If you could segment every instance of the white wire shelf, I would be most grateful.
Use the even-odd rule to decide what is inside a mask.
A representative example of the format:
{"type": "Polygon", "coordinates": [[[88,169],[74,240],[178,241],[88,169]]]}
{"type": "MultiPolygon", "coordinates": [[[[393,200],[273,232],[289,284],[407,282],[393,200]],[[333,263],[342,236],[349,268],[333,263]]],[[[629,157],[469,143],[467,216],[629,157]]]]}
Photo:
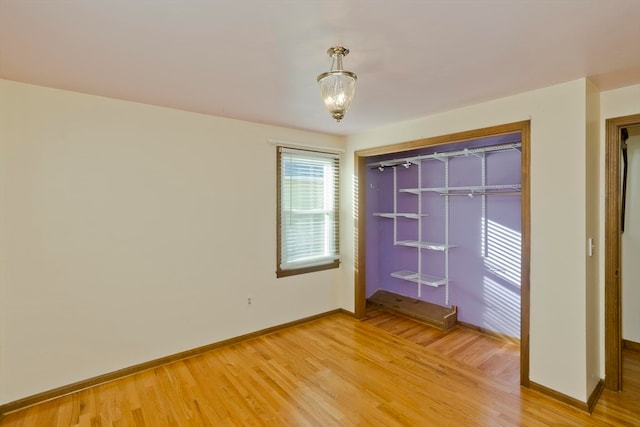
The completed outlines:
{"type": "Polygon", "coordinates": [[[424,241],[404,240],[400,240],[394,243],[398,245],[432,250],[443,251],[447,249],[455,247],[454,245],[449,245],[440,243],[428,242],[424,241]]]}
{"type": "Polygon", "coordinates": [[[373,213],[374,217],[375,216],[386,218],[395,218],[402,217],[400,218],[418,219],[422,217],[428,216],[428,214],[406,213],[373,213]]]}
{"type": "Polygon", "coordinates": [[[403,270],[391,273],[392,277],[400,279],[433,287],[437,287],[441,286],[446,285],[447,281],[445,278],[423,274],[407,270],[403,270]]]}
{"type": "Polygon", "coordinates": [[[423,191],[425,191],[425,189],[415,188],[406,188],[404,189],[399,189],[399,192],[415,194],[419,194],[423,191]]]}

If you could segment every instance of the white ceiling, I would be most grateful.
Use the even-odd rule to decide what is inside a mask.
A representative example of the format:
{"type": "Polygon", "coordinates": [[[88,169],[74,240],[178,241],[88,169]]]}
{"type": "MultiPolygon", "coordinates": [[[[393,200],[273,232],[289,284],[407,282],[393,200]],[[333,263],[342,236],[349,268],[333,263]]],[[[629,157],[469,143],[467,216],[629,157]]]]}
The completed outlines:
{"type": "Polygon", "coordinates": [[[402,121],[588,76],[602,91],[640,83],[640,0],[217,0],[76,0],[72,1],[0,0],[0,78],[250,121],[337,134],[349,134],[391,123],[402,121]],[[343,45],[352,51],[344,60],[344,68],[358,74],[355,102],[340,124],[332,120],[320,99],[315,76],[329,69],[331,61],[325,50],[333,45],[343,45]]]}

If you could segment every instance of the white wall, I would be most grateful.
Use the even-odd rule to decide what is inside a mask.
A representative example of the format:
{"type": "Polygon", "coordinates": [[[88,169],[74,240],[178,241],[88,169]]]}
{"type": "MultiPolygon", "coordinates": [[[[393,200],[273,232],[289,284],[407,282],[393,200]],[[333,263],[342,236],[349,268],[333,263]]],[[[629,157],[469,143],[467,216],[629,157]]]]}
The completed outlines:
{"type": "MultiPolygon", "coordinates": [[[[600,157],[600,169],[604,172],[605,164],[605,148],[606,140],[604,123],[607,119],[640,114],[640,85],[635,85],[601,93],[601,121],[602,125],[601,132],[600,157]]],[[[631,320],[630,316],[637,316],[639,311],[637,305],[629,309],[627,304],[640,301],[640,297],[637,293],[628,297],[626,293],[629,289],[638,289],[624,285],[629,277],[637,282],[637,276],[628,276],[633,273],[623,271],[623,308],[623,338],[637,342],[640,337],[640,320],[631,320]]],[[[605,199],[605,191],[604,174],[601,174],[600,185],[600,215],[604,219],[605,199]]],[[[604,296],[604,250],[599,252],[600,262],[600,294],[604,296]]],[[[604,302],[602,300],[600,314],[601,339],[604,340],[604,302]]],[[[601,348],[602,371],[604,372],[604,341],[602,341],[601,348]]],[[[624,258],[629,255],[634,255],[623,248],[623,263],[628,265],[624,258]]],[[[600,241],[604,243],[604,227],[600,228],[600,241]]],[[[637,254],[634,261],[637,265],[637,254]]],[[[631,227],[628,221],[626,227],[631,227]]]]}
{"type": "Polygon", "coordinates": [[[628,165],[625,231],[622,235],[622,332],[623,339],[640,343],[640,262],[640,205],[640,126],[627,128],[629,132],[628,147],[628,165]]]}
{"type": "Polygon", "coordinates": [[[0,403],[6,403],[44,391],[207,344],[337,308],[340,269],[280,279],[275,278],[276,240],[275,147],[267,143],[268,138],[323,146],[344,147],[342,138],[243,122],[0,80],[0,363],[0,403]]]}
{"type": "MultiPolygon", "coordinates": [[[[587,353],[586,328],[586,317],[598,317],[598,313],[586,313],[586,253],[585,249],[587,222],[586,201],[586,180],[587,166],[586,153],[587,103],[588,81],[582,79],[559,85],[497,100],[355,135],[348,137],[345,175],[353,176],[353,153],[357,150],[507,123],[531,119],[531,267],[530,380],[585,402],[590,392],[585,374],[593,363],[587,360],[593,356],[587,353]]],[[[353,259],[353,229],[345,227],[343,246],[353,259]]],[[[351,310],[354,306],[353,289],[341,293],[343,306],[351,310]]],[[[353,283],[353,265],[343,270],[345,283],[353,283]]],[[[352,212],[354,195],[343,192],[343,202],[352,212]]]]}

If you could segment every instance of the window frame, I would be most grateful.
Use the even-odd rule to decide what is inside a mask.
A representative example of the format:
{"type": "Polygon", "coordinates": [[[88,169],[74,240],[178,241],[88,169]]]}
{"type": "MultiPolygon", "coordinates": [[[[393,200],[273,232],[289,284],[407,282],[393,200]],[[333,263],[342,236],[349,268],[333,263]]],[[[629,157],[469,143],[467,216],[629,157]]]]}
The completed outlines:
{"type": "Polygon", "coordinates": [[[328,150],[283,146],[278,145],[276,151],[276,162],[277,166],[276,170],[277,180],[276,188],[277,196],[276,223],[277,237],[276,278],[285,277],[338,268],[340,265],[340,238],[339,234],[340,226],[340,198],[339,189],[341,158],[340,153],[328,150]],[[283,180],[283,152],[295,153],[301,155],[307,154],[310,158],[329,158],[334,159],[334,168],[332,176],[335,180],[333,187],[335,191],[333,198],[333,225],[330,230],[325,230],[325,237],[329,233],[333,233],[333,246],[335,253],[322,257],[318,257],[319,261],[315,262],[304,263],[299,267],[282,267],[283,257],[283,250],[286,244],[284,241],[282,219],[284,215],[284,208],[282,204],[283,180]]]}

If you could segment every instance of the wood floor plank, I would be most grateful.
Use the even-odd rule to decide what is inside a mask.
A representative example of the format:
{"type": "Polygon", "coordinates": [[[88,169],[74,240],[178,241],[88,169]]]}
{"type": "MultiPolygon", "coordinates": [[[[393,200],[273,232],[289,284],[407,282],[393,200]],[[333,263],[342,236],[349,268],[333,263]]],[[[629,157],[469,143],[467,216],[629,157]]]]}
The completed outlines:
{"type": "Polygon", "coordinates": [[[340,312],[299,326],[224,347],[8,414],[0,422],[0,427],[53,426],[339,426],[419,426],[432,425],[497,426],[582,425],[605,426],[640,426],[640,355],[624,350],[624,392],[618,393],[604,392],[591,415],[535,391],[519,387],[518,347],[513,343],[458,326],[444,332],[411,319],[373,309],[362,322],[340,312]]]}

